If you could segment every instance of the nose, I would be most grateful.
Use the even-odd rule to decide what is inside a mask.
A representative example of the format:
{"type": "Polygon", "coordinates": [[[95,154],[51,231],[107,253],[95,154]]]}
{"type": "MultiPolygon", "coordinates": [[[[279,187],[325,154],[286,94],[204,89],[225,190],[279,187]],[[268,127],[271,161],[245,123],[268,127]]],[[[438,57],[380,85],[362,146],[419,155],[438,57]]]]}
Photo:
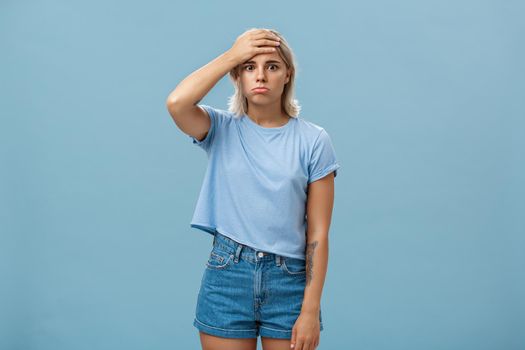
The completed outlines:
{"type": "Polygon", "coordinates": [[[257,73],[257,79],[258,83],[260,81],[265,81],[265,72],[264,67],[262,68],[258,68],[257,73]]]}

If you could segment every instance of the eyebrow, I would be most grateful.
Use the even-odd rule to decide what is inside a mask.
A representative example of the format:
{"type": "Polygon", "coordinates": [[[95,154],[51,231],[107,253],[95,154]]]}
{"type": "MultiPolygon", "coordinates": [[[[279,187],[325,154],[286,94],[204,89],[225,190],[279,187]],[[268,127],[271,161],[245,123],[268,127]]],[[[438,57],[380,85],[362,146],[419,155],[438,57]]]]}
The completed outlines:
{"type": "MultiPolygon", "coordinates": [[[[265,62],[266,64],[271,63],[282,63],[281,61],[273,60],[269,60],[265,62]]],[[[242,63],[245,64],[251,64],[256,63],[256,62],[252,60],[253,61],[249,61],[242,63]]]]}

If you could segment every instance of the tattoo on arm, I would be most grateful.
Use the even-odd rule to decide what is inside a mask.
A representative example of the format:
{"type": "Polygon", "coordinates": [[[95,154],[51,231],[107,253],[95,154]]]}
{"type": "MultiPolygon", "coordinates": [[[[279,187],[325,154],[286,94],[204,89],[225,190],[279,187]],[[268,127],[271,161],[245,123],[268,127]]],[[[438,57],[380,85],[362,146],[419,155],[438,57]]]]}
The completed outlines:
{"type": "Polygon", "coordinates": [[[308,286],[313,278],[313,266],[314,260],[313,262],[314,252],[315,248],[317,247],[318,241],[313,241],[315,242],[308,243],[306,249],[306,286],[308,286]]]}

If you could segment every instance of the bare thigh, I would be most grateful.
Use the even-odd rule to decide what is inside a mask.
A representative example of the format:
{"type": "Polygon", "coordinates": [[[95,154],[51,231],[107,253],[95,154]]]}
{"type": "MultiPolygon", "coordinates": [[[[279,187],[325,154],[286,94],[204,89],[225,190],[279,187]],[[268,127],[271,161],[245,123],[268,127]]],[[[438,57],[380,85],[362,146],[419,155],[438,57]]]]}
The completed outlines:
{"type": "Polygon", "coordinates": [[[199,332],[202,350],[256,350],[257,346],[257,338],[227,338],[214,336],[203,332],[199,332]]]}
{"type": "Polygon", "coordinates": [[[263,350],[289,350],[290,348],[291,340],[287,339],[280,339],[264,337],[261,337],[262,347],[263,345],[263,350]]]}

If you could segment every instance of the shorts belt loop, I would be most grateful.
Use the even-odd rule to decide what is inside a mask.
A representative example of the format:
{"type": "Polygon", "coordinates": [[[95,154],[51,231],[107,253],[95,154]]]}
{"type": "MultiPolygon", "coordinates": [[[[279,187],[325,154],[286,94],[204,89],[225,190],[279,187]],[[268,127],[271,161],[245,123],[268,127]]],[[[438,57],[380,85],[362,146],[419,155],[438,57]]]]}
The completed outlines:
{"type": "Polygon", "coordinates": [[[242,251],[243,246],[242,244],[238,244],[235,255],[234,262],[237,263],[238,263],[241,251],[242,251]]]}
{"type": "Polygon", "coordinates": [[[281,265],[281,257],[280,255],[276,255],[276,265],[279,266],[281,265]]]}

